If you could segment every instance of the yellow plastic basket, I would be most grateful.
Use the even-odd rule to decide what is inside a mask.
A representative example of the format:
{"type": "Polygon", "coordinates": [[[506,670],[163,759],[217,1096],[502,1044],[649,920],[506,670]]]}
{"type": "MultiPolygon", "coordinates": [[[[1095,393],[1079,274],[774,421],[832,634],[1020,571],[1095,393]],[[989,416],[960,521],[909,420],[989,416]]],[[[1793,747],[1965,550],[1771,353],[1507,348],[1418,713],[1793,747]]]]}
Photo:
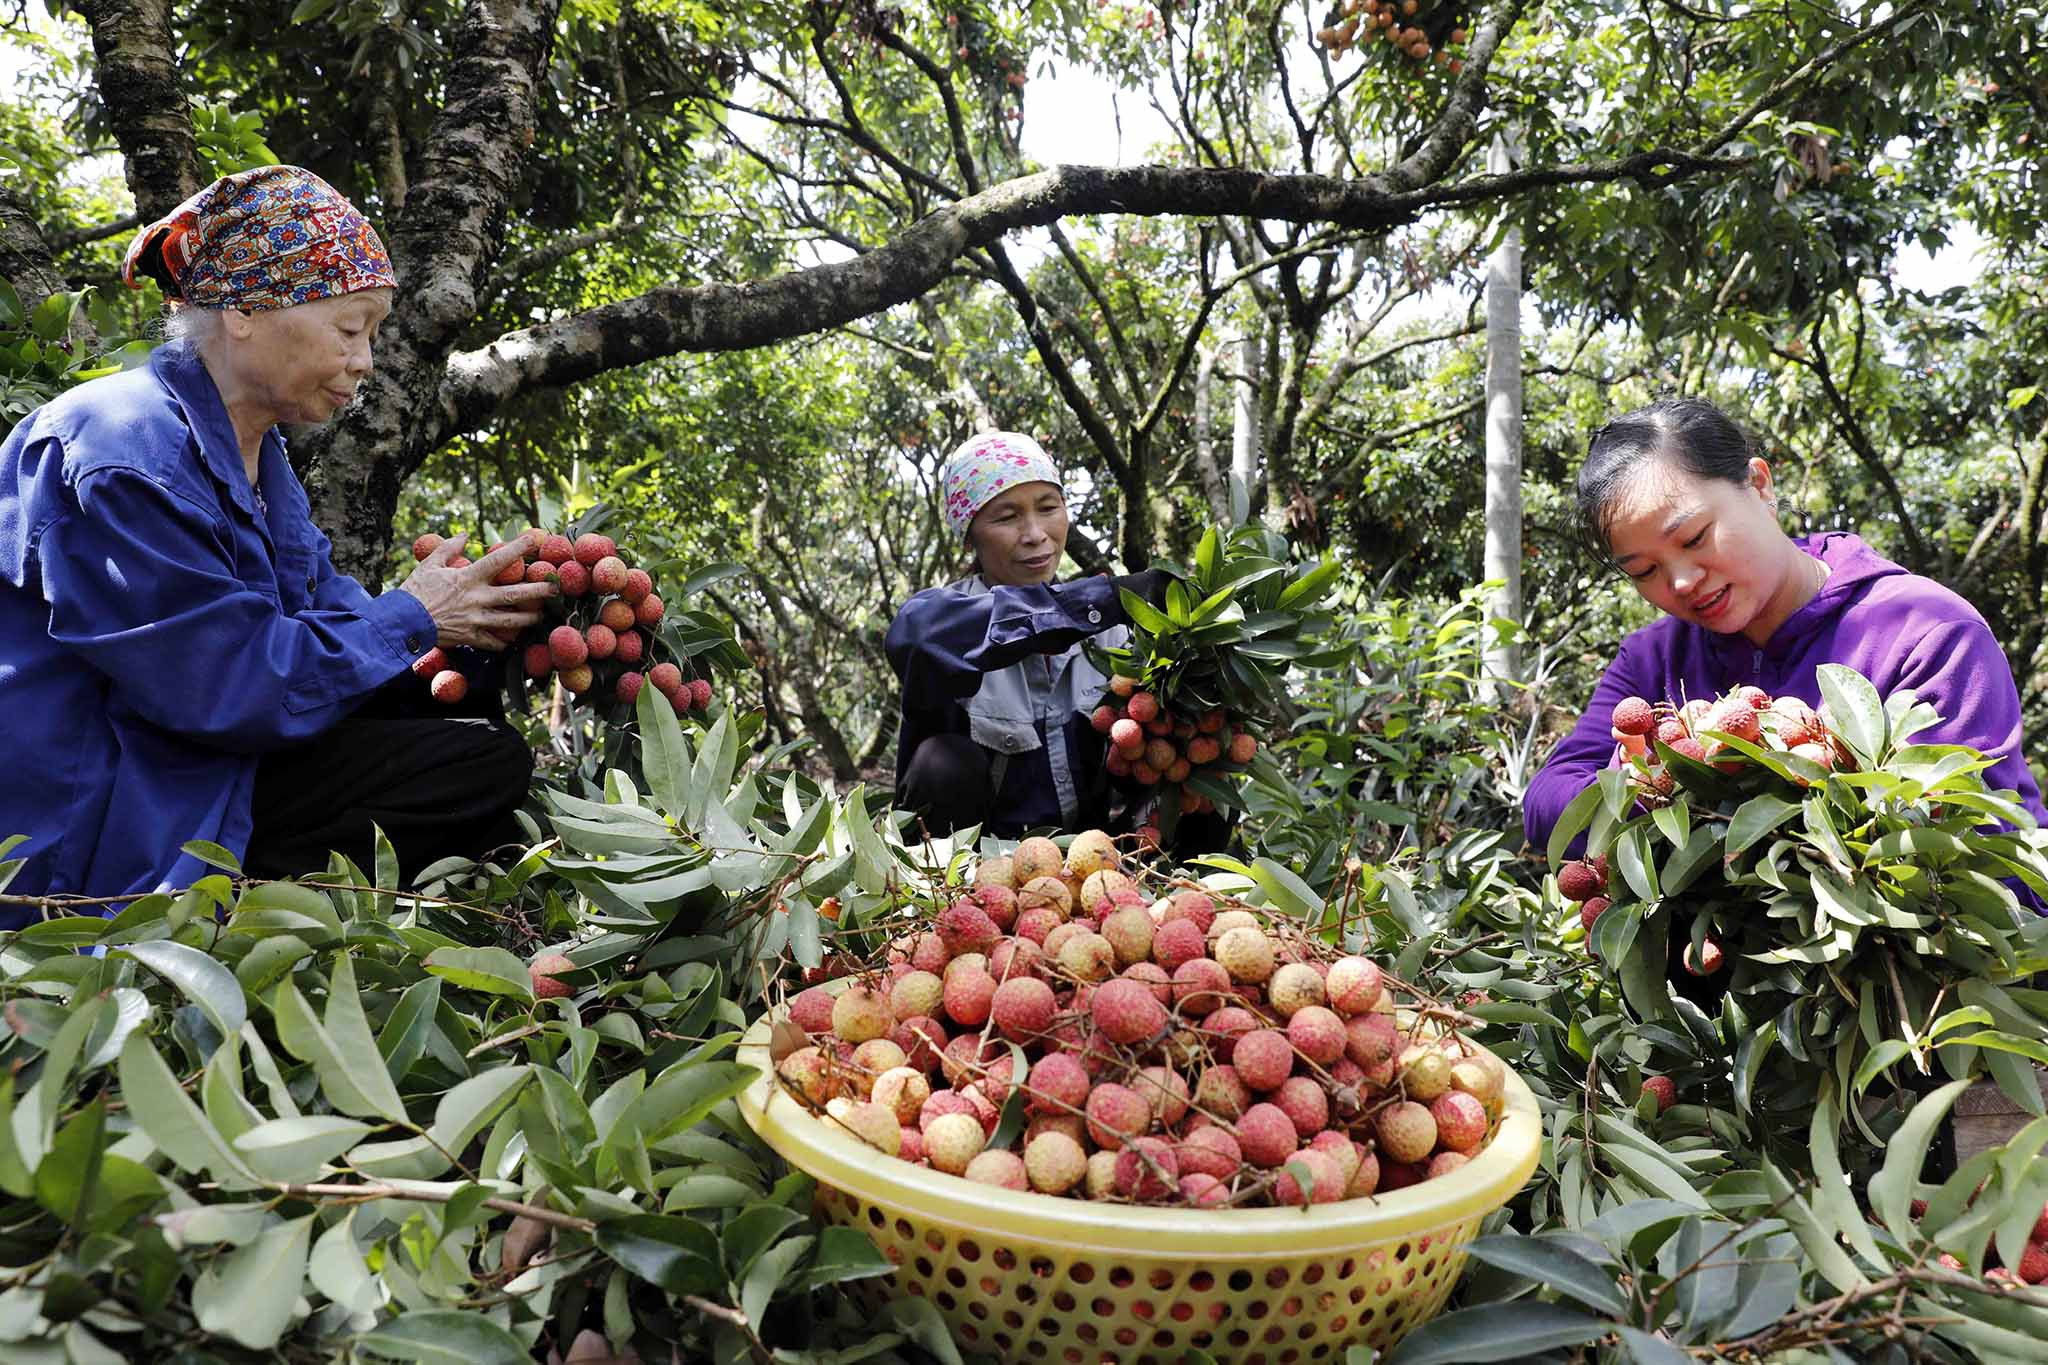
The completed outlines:
{"type": "Polygon", "coordinates": [[[980,1185],[884,1155],[810,1112],[776,1084],[769,1055],[770,1015],[750,1029],[737,1055],[763,1074],[737,1101],[746,1120],[788,1163],[818,1180],[818,1216],[862,1230],[899,1271],[857,1286],[872,1309],[895,1296],[925,1297],[941,1311],[962,1348],[1004,1360],[1095,1365],[1176,1364],[1190,1348],[1242,1365],[1289,1365],[1340,1358],[1346,1345],[1384,1348],[1440,1310],[1465,1265],[1464,1249],[1486,1214],[1506,1203],[1528,1180],[1540,1159],[1541,1123],[1534,1094],[1510,1071],[1501,1122],[1492,1143],[1458,1171],[1386,1195],[1310,1207],[1206,1210],[1116,1205],[980,1185]]]}

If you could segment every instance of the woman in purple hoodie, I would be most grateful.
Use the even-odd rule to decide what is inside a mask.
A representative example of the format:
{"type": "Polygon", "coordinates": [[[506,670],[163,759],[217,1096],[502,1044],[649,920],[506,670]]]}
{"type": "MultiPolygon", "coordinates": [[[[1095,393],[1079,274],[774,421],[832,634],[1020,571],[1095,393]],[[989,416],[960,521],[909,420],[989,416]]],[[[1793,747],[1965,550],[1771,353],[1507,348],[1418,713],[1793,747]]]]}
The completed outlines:
{"type": "Polygon", "coordinates": [[[1886,695],[1910,687],[1943,717],[1920,741],[1969,745],[1998,759],[1985,776],[1992,789],[2011,789],[2044,826],[2048,815],[2022,753],[2021,710],[2010,666],[1984,619],[1960,596],[1877,555],[1856,535],[1834,532],[1793,539],[1779,526],[1771,470],[1736,423],[1705,400],[1670,397],[1616,418],[1594,433],[1578,482],[1578,511],[1594,554],[1629,576],[1640,595],[1666,615],[1626,637],[1574,729],[1531,783],[1524,801],[1525,834],[1542,848],[1567,804],[1616,758],[1609,717],[1616,702],[1631,695],[1656,701],[1711,698],[1743,684],[1819,706],[1818,665],[1835,662],[1856,669],[1886,695]]]}

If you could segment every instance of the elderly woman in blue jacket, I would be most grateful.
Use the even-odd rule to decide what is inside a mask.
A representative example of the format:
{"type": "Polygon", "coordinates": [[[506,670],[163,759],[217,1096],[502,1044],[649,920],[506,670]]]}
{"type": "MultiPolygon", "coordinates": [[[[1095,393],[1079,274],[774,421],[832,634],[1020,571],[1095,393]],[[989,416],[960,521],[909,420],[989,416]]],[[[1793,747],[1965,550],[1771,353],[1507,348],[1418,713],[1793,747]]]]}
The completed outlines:
{"type": "Polygon", "coordinates": [[[1036,441],[1015,432],[986,432],[969,440],[949,457],[940,475],[945,521],[972,554],[976,572],[949,585],[918,592],[902,607],[887,633],[886,650],[903,689],[897,765],[897,805],[919,812],[928,831],[940,835],[975,823],[1006,838],[1034,828],[1080,829],[1102,825],[1109,817],[1112,794],[1103,764],[1105,742],[1088,721],[1108,682],[1082,649],[1086,639],[1113,648],[1129,636],[1119,589],[1153,600],[1164,592],[1165,575],[1155,569],[1122,577],[1097,576],[1055,583],[1070,528],[1061,473],[1036,441]]]}
{"type": "MultiPolygon", "coordinates": [[[[265,876],[320,869],[334,847],[367,864],[372,821],[383,827],[408,868],[490,839],[525,794],[531,756],[500,716],[354,715],[436,644],[502,650],[502,638],[536,619],[547,584],[493,585],[517,545],[457,566],[460,538],[450,539],[395,591],[376,598],[336,569],[288,458],[279,424],[327,422],[371,372],[373,340],[398,284],[378,234],[332,187],[297,167],[263,167],[220,180],[139,235],[126,262],[129,283],[154,277],[175,306],[167,341],[145,367],[83,384],[27,416],[0,447],[0,744],[11,769],[0,789],[0,836],[28,835],[11,892],[116,898],[184,885],[207,870],[181,847],[194,839],[220,844],[265,876]]],[[[27,917],[0,909],[0,929],[27,917]]]]}

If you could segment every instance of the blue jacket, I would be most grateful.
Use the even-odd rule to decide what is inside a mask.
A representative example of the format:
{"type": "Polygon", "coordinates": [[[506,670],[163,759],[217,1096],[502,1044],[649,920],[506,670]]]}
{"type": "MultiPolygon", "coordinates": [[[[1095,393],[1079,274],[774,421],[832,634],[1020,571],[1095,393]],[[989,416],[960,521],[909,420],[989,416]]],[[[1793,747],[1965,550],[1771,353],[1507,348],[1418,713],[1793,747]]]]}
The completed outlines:
{"type": "Polygon", "coordinates": [[[991,588],[977,576],[915,594],[901,609],[887,632],[886,652],[903,688],[897,766],[900,775],[923,740],[940,733],[967,734],[1002,763],[1002,777],[987,827],[1005,838],[1035,827],[1085,828],[1105,820],[1110,794],[1102,764],[1107,744],[1089,722],[1108,680],[1086,657],[1080,642],[1092,635],[1111,648],[1128,639],[1127,621],[1113,580],[1101,576],[1045,586],[991,588]]]}
{"type": "MultiPolygon", "coordinates": [[[[245,852],[258,756],[318,736],[435,642],[435,627],[423,605],[402,591],[372,598],[354,579],[338,574],[275,428],[264,436],[258,471],[268,515],[259,510],[226,409],[214,383],[191,348],[167,344],[142,368],[83,384],[27,416],[0,446],[0,747],[10,771],[0,786],[0,833],[31,836],[13,855],[27,859],[10,892],[119,896],[186,884],[206,871],[179,846],[198,838],[245,852]]],[[[0,907],[0,928],[32,918],[20,907],[0,907]]]]}

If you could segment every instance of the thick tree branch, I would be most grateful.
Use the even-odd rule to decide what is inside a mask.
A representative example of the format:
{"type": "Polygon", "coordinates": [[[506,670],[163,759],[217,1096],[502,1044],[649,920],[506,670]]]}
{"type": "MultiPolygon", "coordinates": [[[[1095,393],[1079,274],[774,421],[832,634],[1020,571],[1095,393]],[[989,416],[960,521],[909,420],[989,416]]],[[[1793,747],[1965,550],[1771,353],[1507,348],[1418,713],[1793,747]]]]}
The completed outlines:
{"type": "Polygon", "coordinates": [[[12,284],[25,310],[31,312],[47,297],[64,289],[65,280],[54,264],[52,249],[25,204],[5,182],[0,182],[0,278],[12,284]]]}
{"type": "Polygon", "coordinates": [[[139,215],[130,213],[102,224],[58,230],[46,234],[51,253],[58,254],[88,244],[133,231],[142,221],[139,215]]]}
{"type": "Polygon", "coordinates": [[[97,69],[95,82],[124,161],[127,181],[144,222],[161,217],[202,187],[199,157],[171,29],[169,0],[77,0],[75,7],[90,25],[97,69]]]}

